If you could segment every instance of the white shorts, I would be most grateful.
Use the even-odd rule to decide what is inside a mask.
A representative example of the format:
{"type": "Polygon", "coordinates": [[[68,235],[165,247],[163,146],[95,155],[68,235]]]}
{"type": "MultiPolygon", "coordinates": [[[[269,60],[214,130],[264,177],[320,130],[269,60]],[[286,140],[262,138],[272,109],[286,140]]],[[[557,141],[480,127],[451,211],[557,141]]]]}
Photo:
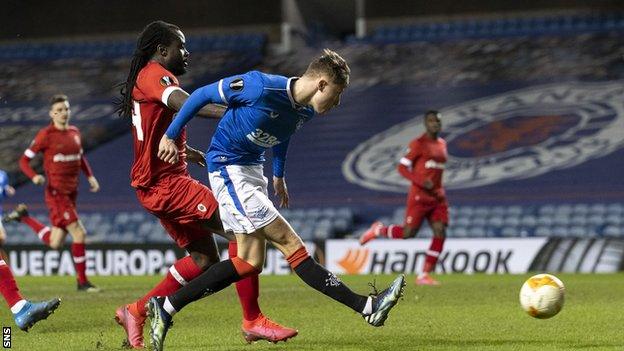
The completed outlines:
{"type": "Polygon", "coordinates": [[[212,190],[219,204],[219,212],[225,231],[240,234],[250,234],[272,222],[280,214],[269,198],[267,190],[268,180],[263,176],[263,165],[229,165],[221,167],[218,171],[209,173],[209,179],[212,190]]]}

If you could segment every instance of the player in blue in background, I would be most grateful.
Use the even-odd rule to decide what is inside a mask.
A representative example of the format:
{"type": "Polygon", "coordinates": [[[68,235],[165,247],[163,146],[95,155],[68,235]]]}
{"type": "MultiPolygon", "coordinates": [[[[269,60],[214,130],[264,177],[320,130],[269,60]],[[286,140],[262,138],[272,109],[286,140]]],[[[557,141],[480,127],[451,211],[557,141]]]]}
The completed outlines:
{"type": "MultiPolygon", "coordinates": [[[[9,180],[8,176],[6,172],[0,169],[0,218],[2,218],[3,212],[3,205],[4,199],[15,194],[15,189],[9,184],[9,180]]],[[[6,231],[3,226],[2,222],[0,222],[0,259],[8,260],[7,255],[3,248],[6,240],[6,231]]]]}
{"type": "Polygon", "coordinates": [[[277,210],[268,197],[267,188],[268,182],[263,173],[264,151],[270,147],[273,153],[273,185],[281,207],[287,207],[289,201],[284,168],[289,138],[316,113],[323,114],[339,104],[342,92],[348,86],[350,70],[344,59],[331,50],[325,50],[323,55],[313,60],[302,77],[288,78],[254,71],[224,79],[196,90],[185,103],[161,140],[158,154],[165,162],[176,162],[179,152],[174,141],[188,121],[205,105],[211,103],[223,103],[229,105],[218,126],[206,155],[211,186],[219,204],[220,214],[225,230],[235,234],[238,245],[238,257],[217,263],[177,292],[165,298],[152,298],[149,303],[152,344],[157,351],[162,349],[165,336],[171,322],[171,316],[191,302],[218,291],[248,275],[262,270],[265,258],[265,248],[267,240],[283,253],[295,273],[308,285],[359,313],[373,326],[381,326],[402,294],[405,283],[402,275],[396,278],[389,288],[378,294],[367,296],[354,293],[333,274],[317,263],[307,252],[301,239],[277,210]]]}

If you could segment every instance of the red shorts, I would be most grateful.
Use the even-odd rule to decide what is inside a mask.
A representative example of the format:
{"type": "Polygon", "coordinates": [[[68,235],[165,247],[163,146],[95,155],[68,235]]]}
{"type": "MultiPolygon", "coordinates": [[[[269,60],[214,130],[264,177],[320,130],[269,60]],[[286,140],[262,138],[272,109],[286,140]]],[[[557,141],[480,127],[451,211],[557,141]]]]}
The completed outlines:
{"type": "Polygon", "coordinates": [[[45,193],[45,201],[49,211],[49,218],[53,227],[65,228],[70,224],[78,221],[79,220],[76,208],[77,191],[70,194],[63,194],[54,189],[46,188],[45,193]]]}
{"type": "Polygon", "coordinates": [[[405,220],[405,225],[414,228],[420,228],[424,219],[426,218],[430,224],[434,222],[441,222],[448,226],[448,204],[445,200],[441,201],[436,200],[422,199],[417,195],[410,194],[407,203],[406,215],[405,220]]]}
{"type": "Polygon", "coordinates": [[[218,204],[209,188],[187,175],[164,177],[149,188],[142,188],[136,189],[137,198],[145,209],[160,219],[162,225],[179,247],[184,248],[190,243],[200,238],[212,235],[212,233],[201,227],[200,221],[210,219],[218,208],[218,204]]]}

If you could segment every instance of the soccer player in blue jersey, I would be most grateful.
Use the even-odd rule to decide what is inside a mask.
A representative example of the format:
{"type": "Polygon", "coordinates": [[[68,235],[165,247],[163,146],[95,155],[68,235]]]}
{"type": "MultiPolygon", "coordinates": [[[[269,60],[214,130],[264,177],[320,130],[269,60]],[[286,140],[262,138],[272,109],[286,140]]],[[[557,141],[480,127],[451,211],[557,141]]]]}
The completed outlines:
{"type": "MultiPolygon", "coordinates": [[[[2,203],[6,197],[13,196],[15,193],[15,189],[9,184],[9,180],[8,175],[4,170],[0,170],[0,218],[2,217],[3,211],[2,203]]],[[[6,240],[6,232],[3,226],[2,221],[0,221],[0,259],[8,260],[8,258],[6,253],[3,248],[4,244],[6,240]]]]}
{"type": "Polygon", "coordinates": [[[263,173],[264,151],[270,147],[273,153],[273,186],[283,208],[288,206],[289,198],[284,175],[287,148],[291,135],[316,114],[323,114],[339,104],[342,92],[348,86],[350,70],[345,60],[333,51],[325,50],[324,54],[314,60],[301,77],[288,78],[254,71],[224,79],[196,90],[186,101],[160,142],[158,156],[166,162],[177,162],[180,153],[175,143],[185,125],[205,105],[211,103],[227,104],[227,109],[216,130],[206,156],[211,186],[219,204],[220,217],[226,231],[235,234],[238,245],[238,256],[216,264],[170,296],[150,299],[148,308],[151,321],[152,344],[156,350],[161,350],[173,315],[191,302],[218,291],[247,276],[261,271],[264,263],[266,241],[270,242],[284,254],[294,272],[308,285],[361,314],[370,325],[378,326],[382,325],[402,294],[405,283],[402,275],[396,278],[390,287],[378,294],[367,296],[354,293],[338,278],[319,264],[307,253],[302,241],[268,198],[267,188],[268,182],[263,173]]]}

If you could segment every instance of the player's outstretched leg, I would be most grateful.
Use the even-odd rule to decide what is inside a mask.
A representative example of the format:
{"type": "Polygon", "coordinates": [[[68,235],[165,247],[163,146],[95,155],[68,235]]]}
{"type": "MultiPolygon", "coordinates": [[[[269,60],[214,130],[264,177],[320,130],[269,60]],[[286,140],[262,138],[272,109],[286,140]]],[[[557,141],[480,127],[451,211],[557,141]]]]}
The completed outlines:
{"type": "Polygon", "coordinates": [[[136,317],[130,312],[129,307],[131,305],[125,305],[117,308],[115,312],[115,321],[125,330],[126,338],[123,342],[123,346],[127,348],[133,348],[140,349],[144,348],[143,329],[146,317],[136,317]]]}
{"type": "Polygon", "coordinates": [[[148,300],[147,312],[150,319],[150,339],[152,347],[155,351],[162,351],[164,347],[164,343],[167,332],[173,323],[172,320],[172,316],[164,309],[165,298],[159,297],[153,297],[148,300]]]}
{"type": "Polygon", "coordinates": [[[46,319],[51,314],[60,306],[61,300],[58,298],[54,298],[49,301],[35,302],[26,301],[26,304],[21,308],[19,312],[14,313],[14,321],[20,329],[27,332],[31,327],[39,321],[46,319]]]}
{"type": "Polygon", "coordinates": [[[370,324],[376,327],[383,326],[391,309],[395,306],[399,299],[403,296],[404,288],[406,284],[404,275],[401,275],[396,278],[388,288],[377,294],[373,294],[372,309],[373,311],[370,315],[364,316],[365,320],[370,324]]]}
{"type": "Polygon", "coordinates": [[[171,323],[172,316],[179,311],[192,302],[222,290],[231,284],[249,276],[260,273],[257,269],[238,257],[231,258],[217,263],[211,266],[199,276],[180,289],[176,292],[164,298],[150,298],[148,305],[148,316],[150,319],[150,333],[152,346],[157,350],[161,350],[169,327],[171,323]]]}
{"type": "Polygon", "coordinates": [[[20,221],[22,217],[28,216],[27,207],[25,204],[21,203],[16,206],[16,208],[11,211],[7,213],[3,216],[2,221],[6,223],[13,222],[18,222],[20,221]]]}
{"type": "MultiPolygon", "coordinates": [[[[243,313],[243,321],[241,327],[243,337],[249,343],[261,340],[265,340],[275,343],[288,340],[290,338],[297,336],[298,332],[296,329],[286,327],[274,322],[262,314],[258,301],[259,293],[259,278],[258,274],[253,274],[236,282],[235,285],[239,298],[243,313]]],[[[235,241],[230,241],[228,248],[229,258],[237,257],[237,245],[235,241]]]]}
{"type": "Polygon", "coordinates": [[[360,245],[364,245],[370,241],[375,239],[379,237],[380,235],[380,228],[382,228],[384,224],[380,221],[375,221],[370,227],[370,228],[361,235],[359,240],[360,244],[360,245]]]}
{"type": "Polygon", "coordinates": [[[398,276],[388,288],[379,293],[376,292],[367,297],[357,294],[352,291],[337,277],[315,261],[307,252],[305,247],[301,247],[287,258],[287,260],[293,270],[304,282],[316,290],[341,303],[351,308],[362,315],[369,324],[376,327],[382,326],[387,318],[390,311],[397,303],[399,299],[403,294],[405,285],[405,279],[404,275],[398,276]]]}
{"type": "Polygon", "coordinates": [[[385,238],[396,239],[404,239],[404,228],[401,226],[392,224],[388,226],[384,226],[382,222],[377,221],[372,224],[370,228],[359,237],[360,245],[364,245],[370,241],[381,237],[385,238]]]}
{"type": "Polygon", "coordinates": [[[151,297],[168,295],[176,291],[199,275],[204,271],[196,264],[191,256],[187,256],[175,262],[169,269],[167,274],[155,287],[142,297],[136,301],[127,305],[119,307],[116,311],[115,316],[117,323],[123,327],[126,334],[125,344],[133,348],[144,348],[143,328],[147,314],[146,306],[148,301],[151,297]]]}
{"type": "Polygon", "coordinates": [[[50,227],[43,224],[33,217],[30,216],[26,204],[21,203],[17,205],[15,209],[8,213],[3,217],[3,222],[7,223],[10,222],[21,222],[29,226],[38,237],[46,246],[50,246],[50,241],[51,231],[50,227]]]}
{"type": "Polygon", "coordinates": [[[51,300],[37,303],[26,300],[21,295],[9,266],[5,262],[4,260],[0,259],[0,292],[10,308],[13,314],[15,322],[20,329],[26,331],[37,322],[48,317],[60,304],[60,299],[56,298],[51,300]]]}
{"type": "MultiPolygon", "coordinates": [[[[215,293],[223,289],[233,282],[253,273],[253,266],[249,265],[249,270],[241,271],[240,267],[246,265],[245,261],[235,257],[236,264],[230,259],[215,264],[195,279],[175,293],[165,298],[150,298],[148,305],[148,316],[150,320],[150,331],[152,347],[156,350],[162,350],[167,333],[172,323],[172,316],[188,304],[201,298],[215,293]]],[[[382,326],[392,308],[396,305],[404,290],[405,284],[405,279],[403,275],[398,276],[391,285],[380,293],[366,297],[353,293],[333,275],[308,256],[306,260],[295,267],[296,273],[310,286],[330,297],[350,307],[362,315],[368,323],[376,327],[382,326]]],[[[292,262],[289,258],[292,267],[292,262]]]]}

